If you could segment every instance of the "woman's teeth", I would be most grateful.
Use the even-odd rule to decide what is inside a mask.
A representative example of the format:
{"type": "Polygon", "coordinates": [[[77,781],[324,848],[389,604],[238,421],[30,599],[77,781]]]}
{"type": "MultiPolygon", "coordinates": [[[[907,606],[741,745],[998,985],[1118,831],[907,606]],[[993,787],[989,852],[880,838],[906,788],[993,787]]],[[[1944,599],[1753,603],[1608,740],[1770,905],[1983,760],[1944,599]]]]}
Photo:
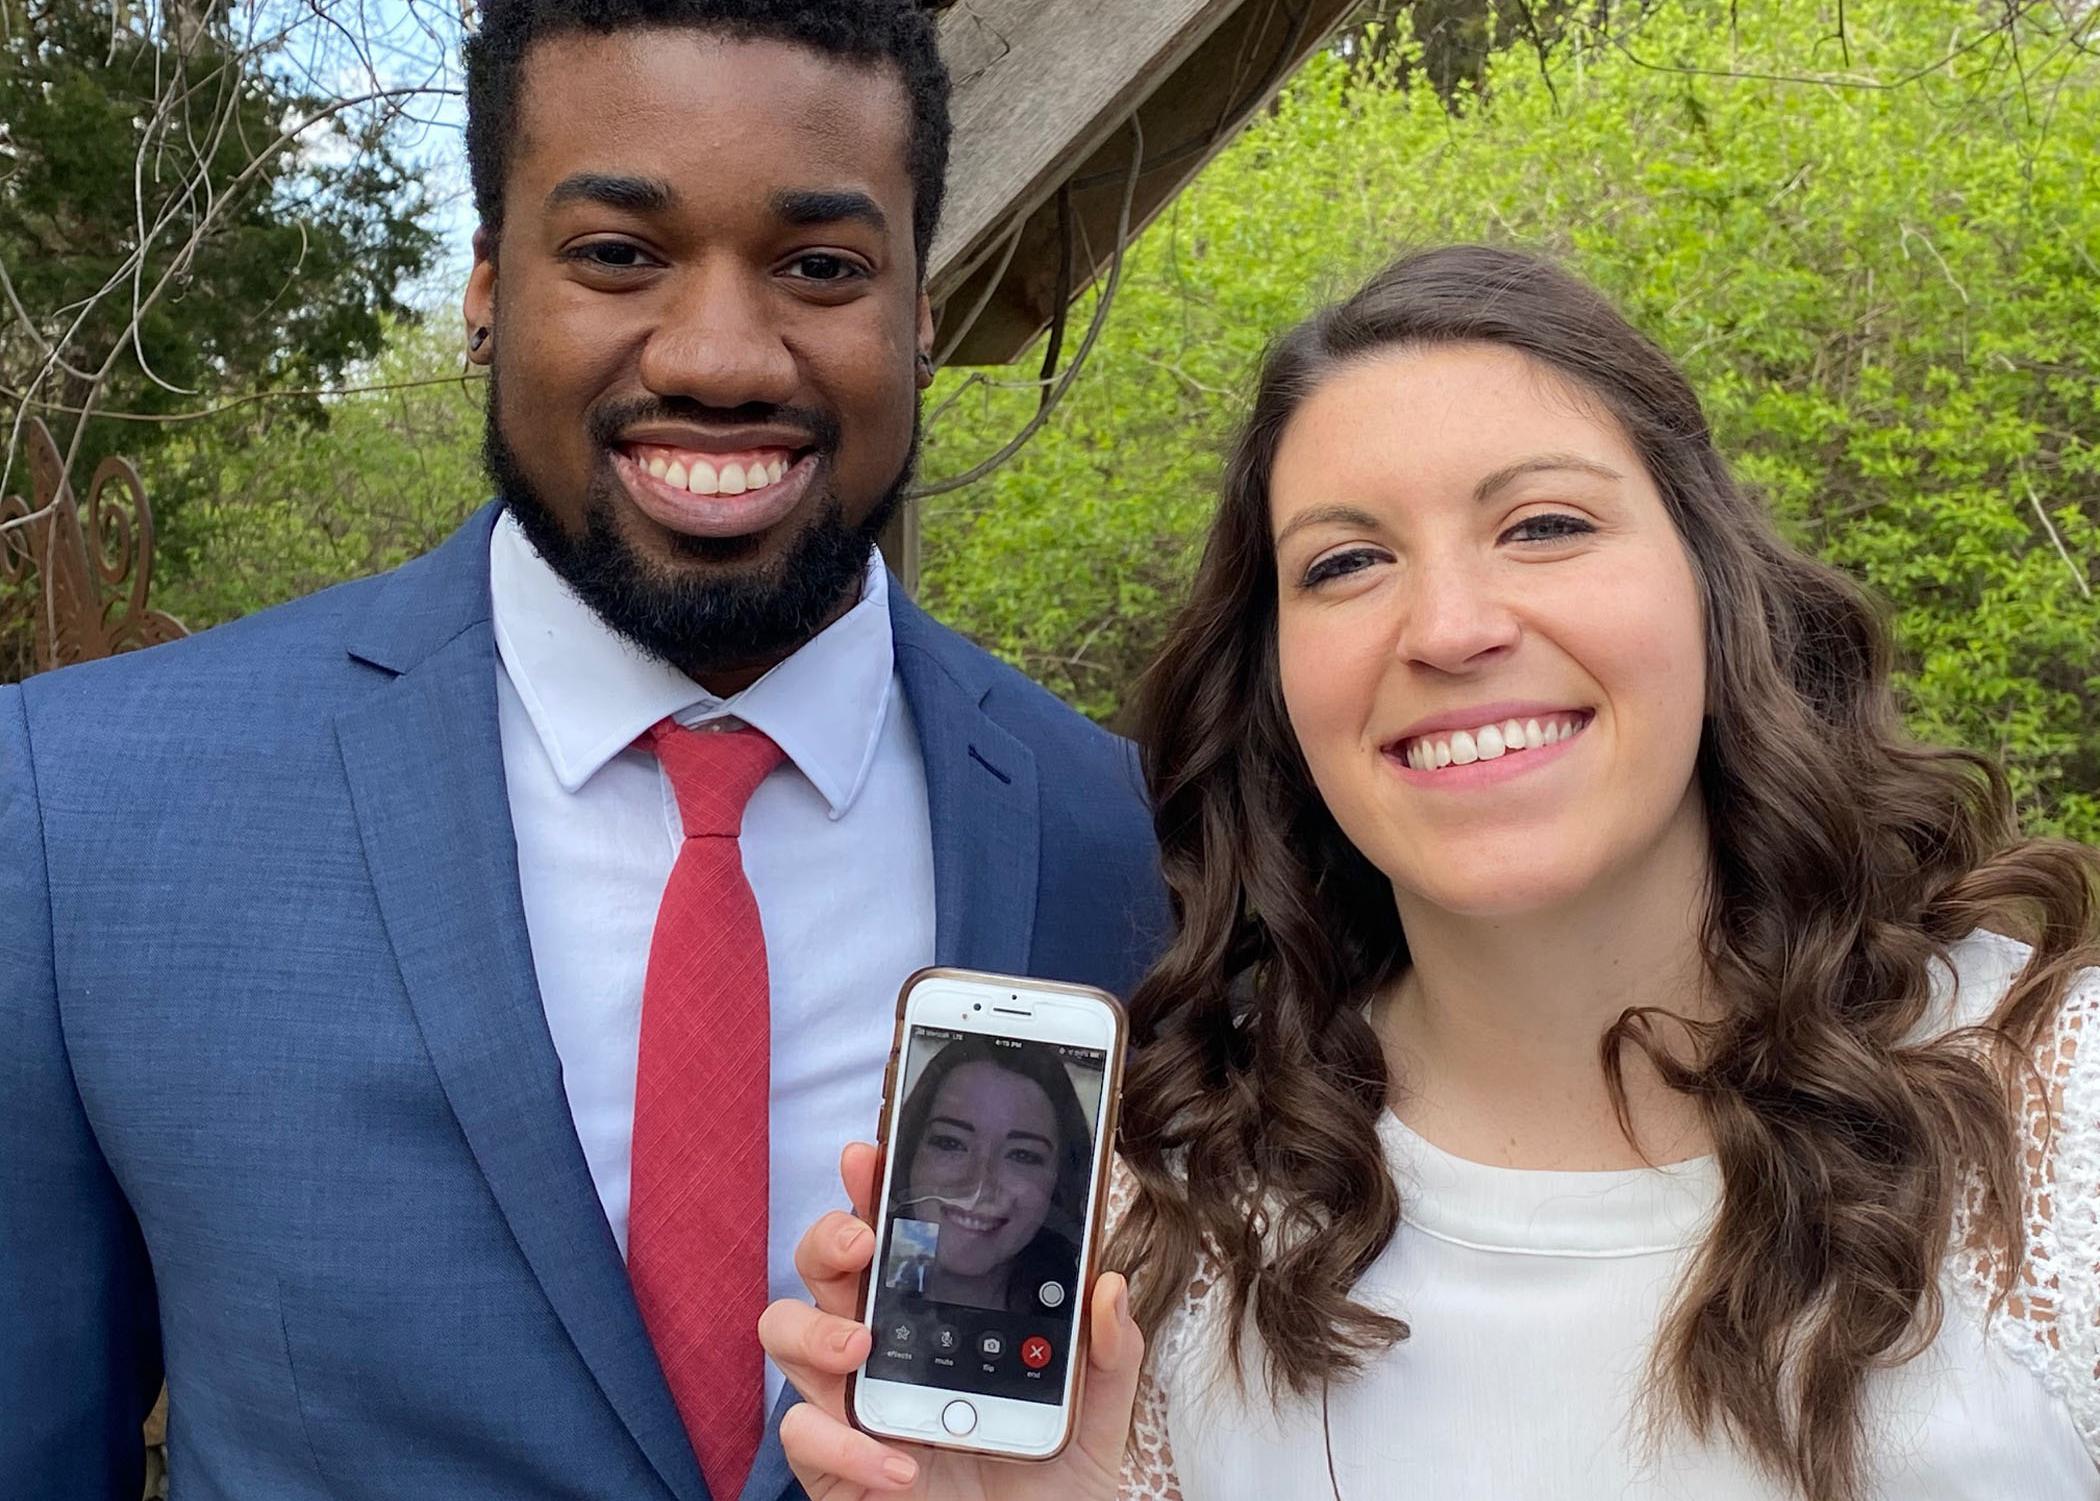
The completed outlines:
{"type": "Polygon", "coordinates": [[[1474,730],[1417,737],[1405,743],[1401,752],[1408,766],[1419,771],[1432,771],[1499,758],[1510,752],[1542,748],[1578,734],[1588,719],[1585,714],[1566,714],[1486,724],[1474,730]]]}
{"type": "Polygon", "coordinates": [[[989,1233],[1005,1222],[1001,1217],[979,1215],[951,1207],[945,1212],[945,1219],[958,1228],[975,1233],[989,1233]]]}
{"type": "Polygon", "coordinates": [[[791,465],[792,459],[785,454],[719,464],[696,457],[689,462],[659,453],[650,456],[645,466],[652,476],[675,488],[683,488],[696,495],[737,495],[780,482],[791,465]]]}

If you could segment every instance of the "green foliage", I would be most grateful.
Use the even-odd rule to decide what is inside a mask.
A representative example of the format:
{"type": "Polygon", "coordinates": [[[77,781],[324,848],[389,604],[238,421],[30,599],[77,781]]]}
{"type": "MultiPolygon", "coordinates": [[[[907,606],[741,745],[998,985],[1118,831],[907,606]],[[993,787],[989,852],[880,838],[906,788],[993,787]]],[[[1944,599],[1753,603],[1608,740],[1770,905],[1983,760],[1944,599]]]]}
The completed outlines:
{"type": "MultiPolygon", "coordinates": [[[[0,301],[0,398],[27,391],[53,339],[74,370],[39,390],[62,444],[70,443],[74,409],[92,390],[99,410],[159,414],[196,409],[227,393],[322,386],[382,347],[388,321],[406,314],[397,290],[426,266],[435,248],[422,195],[379,118],[355,120],[245,46],[220,6],[172,6],[152,36],[131,7],[100,0],[0,0],[0,259],[34,328],[0,301]],[[280,139],[296,121],[318,121],[291,142],[280,139]],[[86,380],[114,356],[105,380],[86,380]]],[[[157,452],[177,431],[167,425],[94,420],[82,440],[76,471],[84,477],[103,454],[120,451],[146,463],[162,511],[176,509],[190,477],[166,465],[157,452]]],[[[318,401],[279,403],[311,421],[323,415],[318,401]]]]}
{"type": "MultiPolygon", "coordinates": [[[[1570,30],[1542,65],[1528,46],[1496,54],[1448,110],[1435,89],[1395,81],[1421,75],[1418,42],[1400,37],[1368,71],[1361,58],[1321,59],[1134,246],[1107,332],[1063,407],[1020,459],[977,486],[927,503],[925,593],[935,609],[1096,715],[1113,719],[1181,590],[1209,513],[1220,448],[1264,339],[1405,247],[1469,238],[1526,244],[1564,256],[1685,362],[1740,473],[1764,490],[1793,538],[1864,579],[1891,603],[1909,709],[1920,732],[2005,756],[2033,827],[2100,839],[2100,603],[2094,596],[2100,513],[2100,54],[2067,41],[2065,17],[2044,6],[2002,33],[2003,12],[1961,0],[1851,0],[1840,39],[1829,5],[1682,0],[1615,23],[1617,41],[1570,30]],[[1783,80],[1826,72],[1862,82],[1920,76],[1892,88],[1783,80]]],[[[935,393],[954,402],[929,435],[929,472],[958,472],[1020,425],[1036,393],[949,373],[935,393]]]]}
{"type": "MultiPolygon", "coordinates": [[[[409,314],[399,290],[430,263],[437,237],[420,222],[428,204],[396,146],[393,116],[344,104],[291,79],[298,70],[258,15],[213,2],[140,8],[102,0],[0,0],[0,408],[10,420],[25,410],[50,422],[79,489],[104,455],[119,453],[139,461],[162,533],[161,579],[193,578],[185,504],[195,495],[222,495],[251,422],[216,423],[204,431],[170,418],[266,388],[274,393],[269,429],[280,446],[326,423],[328,410],[313,392],[382,350],[389,326],[409,314]]],[[[0,681],[33,668],[26,610],[0,599],[0,681]]],[[[23,453],[0,444],[9,461],[7,493],[28,496],[23,453]]]]}
{"type": "Polygon", "coordinates": [[[343,581],[395,566],[435,546],[488,496],[478,461],[485,381],[463,376],[456,329],[399,325],[384,357],[359,370],[360,386],[381,387],[330,400],[327,432],[262,404],[210,424],[187,429],[169,460],[193,469],[204,481],[178,519],[178,563],[155,600],[195,630],[343,581]]]}

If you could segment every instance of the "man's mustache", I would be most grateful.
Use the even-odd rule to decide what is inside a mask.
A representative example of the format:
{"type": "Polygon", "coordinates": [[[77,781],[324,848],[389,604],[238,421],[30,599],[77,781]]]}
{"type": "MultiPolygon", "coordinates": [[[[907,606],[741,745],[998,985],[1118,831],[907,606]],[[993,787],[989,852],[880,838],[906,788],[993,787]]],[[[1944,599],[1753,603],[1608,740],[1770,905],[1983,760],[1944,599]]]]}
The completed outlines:
{"type": "Polygon", "coordinates": [[[839,424],[835,416],[822,409],[752,402],[731,408],[721,408],[675,398],[648,398],[607,403],[592,410],[587,419],[588,432],[599,447],[614,447],[622,433],[639,424],[657,422],[726,427],[760,425],[791,428],[807,435],[807,447],[826,454],[836,450],[839,442],[839,424]]]}

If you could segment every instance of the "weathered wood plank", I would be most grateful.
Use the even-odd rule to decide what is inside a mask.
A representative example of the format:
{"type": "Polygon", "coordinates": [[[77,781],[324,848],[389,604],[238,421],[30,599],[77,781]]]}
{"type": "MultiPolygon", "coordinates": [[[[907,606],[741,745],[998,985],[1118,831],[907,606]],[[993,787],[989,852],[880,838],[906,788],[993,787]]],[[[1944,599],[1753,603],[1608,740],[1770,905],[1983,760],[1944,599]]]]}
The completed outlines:
{"type": "Polygon", "coordinates": [[[941,46],[954,79],[954,142],[944,223],[929,260],[929,290],[938,303],[994,249],[1001,230],[1045,201],[1076,165],[1100,148],[1122,122],[1244,0],[962,0],[940,15],[941,46]]]}
{"type": "MultiPolygon", "coordinates": [[[[1144,129],[1145,153],[1131,207],[1131,232],[1147,224],[1325,40],[1356,2],[1347,0],[925,0],[942,15],[942,48],[955,80],[957,133],[944,230],[931,258],[928,281],[942,324],[937,347],[953,340],[952,328],[982,303],[982,311],[946,358],[950,364],[1004,364],[1014,359],[1047,326],[1060,301],[1083,292],[1112,255],[1134,139],[1127,122],[1134,113],[1144,129]],[[1059,285],[1064,238],[1058,219],[1060,186],[1065,188],[1076,250],[1067,285],[1059,285]],[[1140,51],[1142,36],[1157,45],[1149,56],[1140,51]]],[[[885,531],[881,547],[909,590],[916,592],[919,560],[918,507],[906,505],[885,531]]]]}
{"type": "MultiPolygon", "coordinates": [[[[1132,206],[1132,232],[1149,222],[1275,93],[1353,8],[1355,0],[1243,0],[1176,63],[1155,67],[1137,80],[1143,91],[1132,112],[1109,121],[1085,155],[1065,152],[1063,171],[1032,200],[1016,191],[965,275],[956,278],[951,262],[929,288],[950,328],[985,304],[965,338],[946,356],[950,364],[1000,364],[1014,359],[1045,327],[1057,310],[1063,241],[1058,219],[1057,189],[1068,185],[1078,251],[1066,293],[1074,296],[1091,282],[1112,254],[1133,139],[1125,120],[1134,111],[1144,129],[1145,159],[1132,206]],[[1015,223],[1023,223],[1010,260],[1006,254],[1015,223]]],[[[1009,85],[1030,88],[1039,71],[1008,57],[1009,85]]],[[[1064,12],[1066,0],[1035,0],[1045,12],[1064,12]]],[[[979,183],[972,199],[989,202],[993,196],[979,183]]],[[[944,326],[942,346],[954,337],[944,326]]],[[[961,171],[975,169],[959,156],[961,171]]],[[[1145,0],[1124,0],[1124,10],[1145,0]]]]}

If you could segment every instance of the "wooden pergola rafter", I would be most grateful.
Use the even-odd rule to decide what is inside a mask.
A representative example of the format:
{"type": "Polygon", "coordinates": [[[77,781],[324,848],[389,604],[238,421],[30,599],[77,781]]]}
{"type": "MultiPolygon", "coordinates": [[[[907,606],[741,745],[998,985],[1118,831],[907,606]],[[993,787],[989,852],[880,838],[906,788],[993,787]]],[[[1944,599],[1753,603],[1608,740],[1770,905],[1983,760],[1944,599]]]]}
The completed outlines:
{"type": "MultiPolygon", "coordinates": [[[[943,364],[992,365],[1010,363],[1048,330],[1047,372],[1079,342],[1062,336],[1065,311],[1100,277],[1128,239],[1150,222],[1325,41],[1358,0],[923,0],[939,17],[941,47],[953,79],[954,140],[944,223],[930,257],[927,280],[938,318],[936,348],[943,364]]],[[[917,511],[907,506],[885,540],[885,550],[909,587],[917,583],[917,511]]]]}

